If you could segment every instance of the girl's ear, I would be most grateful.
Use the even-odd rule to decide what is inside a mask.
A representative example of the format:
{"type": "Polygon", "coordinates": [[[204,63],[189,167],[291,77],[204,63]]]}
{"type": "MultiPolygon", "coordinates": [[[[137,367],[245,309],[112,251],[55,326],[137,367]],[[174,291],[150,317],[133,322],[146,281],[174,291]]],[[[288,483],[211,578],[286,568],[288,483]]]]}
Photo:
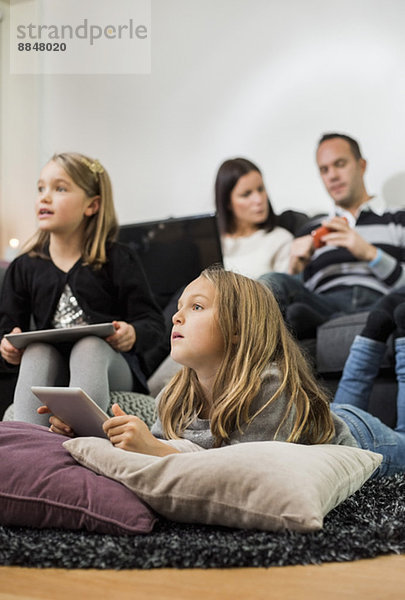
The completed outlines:
{"type": "Polygon", "coordinates": [[[236,333],[234,335],[233,333],[232,339],[232,343],[234,344],[238,344],[240,341],[240,335],[236,333]]]}
{"type": "Polygon", "coordinates": [[[100,205],[100,196],[97,196],[93,197],[90,203],[86,209],[85,210],[84,215],[87,216],[91,216],[95,214],[99,211],[100,205]]]}

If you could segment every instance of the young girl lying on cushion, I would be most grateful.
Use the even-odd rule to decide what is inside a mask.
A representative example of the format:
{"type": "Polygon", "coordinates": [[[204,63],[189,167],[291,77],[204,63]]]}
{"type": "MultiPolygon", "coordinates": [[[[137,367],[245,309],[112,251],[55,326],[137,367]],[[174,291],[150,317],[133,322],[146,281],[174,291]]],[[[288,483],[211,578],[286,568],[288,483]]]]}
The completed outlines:
{"type": "MultiPolygon", "coordinates": [[[[197,450],[242,442],[275,440],[307,444],[340,444],[364,448],[382,453],[385,459],[377,472],[379,476],[405,470],[405,434],[393,431],[370,414],[356,407],[338,405],[339,417],[331,410],[326,396],[316,382],[305,359],[287,329],[272,293],[259,282],[218,268],[211,268],[206,270],[185,289],[179,301],[178,312],[173,316],[172,357],[183,366],[158,397],[158,418],[151,431],[139,418],[125,414],[117,404],[113,406],[114,417],[105,422],[104,427],[113,446],[130,451],[161,456],[176,452],[197,450]]],[[[50,419],[52,431],[73,435],[72,431],[53,415],[50,419]]],[[[40,407],[39,412],[47,412],[46,407],[40,407]]]]}

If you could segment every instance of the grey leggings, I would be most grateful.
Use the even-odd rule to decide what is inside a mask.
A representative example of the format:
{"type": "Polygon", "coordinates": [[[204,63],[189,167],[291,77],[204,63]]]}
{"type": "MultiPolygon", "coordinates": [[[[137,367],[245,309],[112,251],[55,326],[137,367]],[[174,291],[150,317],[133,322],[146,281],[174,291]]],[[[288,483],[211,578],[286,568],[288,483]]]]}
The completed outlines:
{"type": "Polygon", "coordinates": [[[129,366],[123,356],[102,339],[94,336],[88,336],[80,340],[73,345],[70,351],[61,351],[55,346],[43,343],[34,343],[29,345],[23,354],[17,383],[14,396],[14,420],[23,421],[48,426],[49,415],[38,415],[36,410],[41,403],[31,391],[31,386],[58,386],[81,387],[105,412],[109,405],[110,390],[132,391],[133,387],[133,377],[129,366]]]}

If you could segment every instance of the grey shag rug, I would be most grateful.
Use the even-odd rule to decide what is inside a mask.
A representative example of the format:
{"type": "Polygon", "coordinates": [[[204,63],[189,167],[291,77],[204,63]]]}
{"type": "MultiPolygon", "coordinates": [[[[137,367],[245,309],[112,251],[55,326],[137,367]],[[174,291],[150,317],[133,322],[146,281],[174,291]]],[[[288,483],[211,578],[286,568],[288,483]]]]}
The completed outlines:
{"type": "Polygon", "coordinates": [[[151,534],[136,536],[116,536],[54,530],[40,530],[0,527],[0,565],[32,567],[120,569],[189,568],[269,567],[275,566],[317,564],[336,561],[349,561],[381,555],[405,553],[405,474],[367,482],[360,490],[328,514],[321,531],[303,534],[294,532],[268,533],[198,525],[188,525],[160,520],[151,534]]]}

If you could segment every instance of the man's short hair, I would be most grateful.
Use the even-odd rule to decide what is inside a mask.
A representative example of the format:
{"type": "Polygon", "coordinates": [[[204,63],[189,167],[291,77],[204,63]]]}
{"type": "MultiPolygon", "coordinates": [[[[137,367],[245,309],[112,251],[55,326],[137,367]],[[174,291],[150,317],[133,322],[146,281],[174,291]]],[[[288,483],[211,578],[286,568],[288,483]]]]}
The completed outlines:
{"type": "Polygon", "coordinates": [[[318,149],[322,142],[332,139],[339,138],[344,140],[348,142],[350,146],[352,153],[356,160],[363,159],[361,152],[358,142],[349,136],[344,134],[336,133],[325,133],[321,138],[318,143],[318,149]]]}

